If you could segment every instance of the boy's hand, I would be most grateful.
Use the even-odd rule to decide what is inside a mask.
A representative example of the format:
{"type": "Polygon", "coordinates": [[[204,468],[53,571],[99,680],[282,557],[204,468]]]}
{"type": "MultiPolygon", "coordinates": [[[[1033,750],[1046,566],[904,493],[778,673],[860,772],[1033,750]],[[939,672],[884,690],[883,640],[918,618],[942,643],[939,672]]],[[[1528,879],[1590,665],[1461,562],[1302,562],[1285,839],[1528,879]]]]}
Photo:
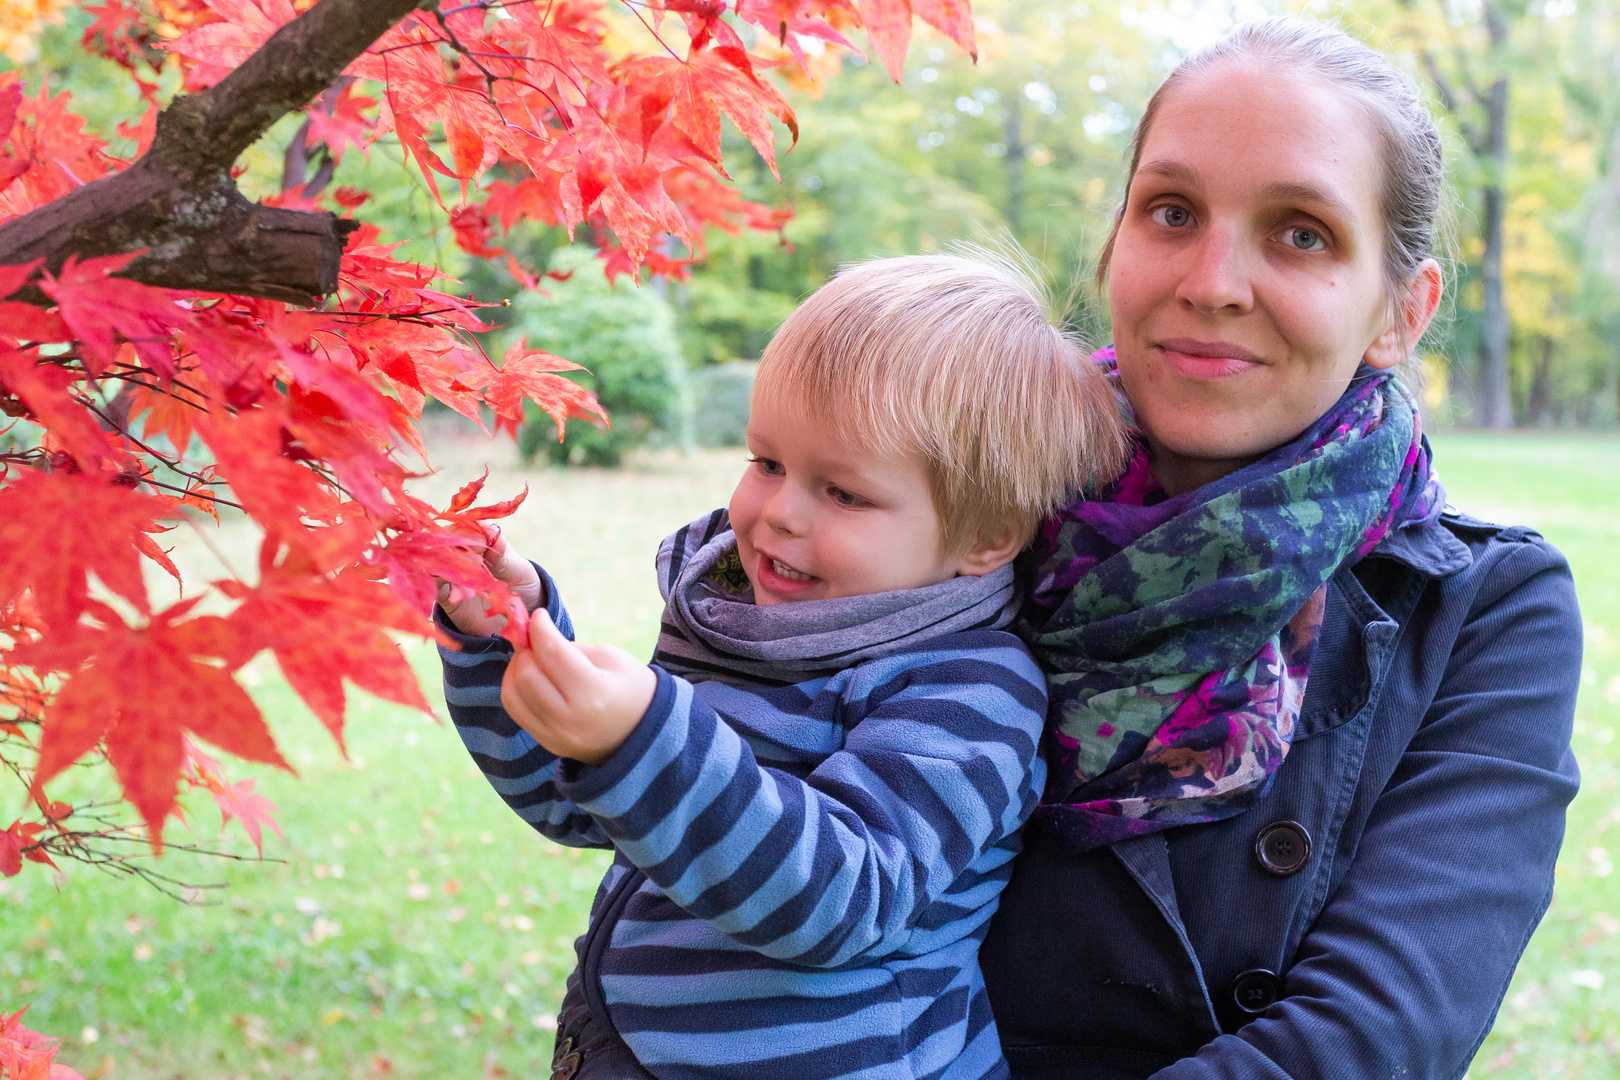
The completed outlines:
{"type": "Polygon", "coordinates": [[[543,610],[530,623],[530,646],[515,652],[503,678],[501,700],[508,714],[547,751],[591,765],[603,764],[623,743],[644,716],[657,688],[654,671],[617,647],[597,644],[578,645],[564,638],[543,610]]]}
{"type": "MultiPolygon", "coordinates": [[[[496,579],[512,587],[529,611],[534,611],[544,603],[543,584],[532,563],[512,550],[505,537],[498,529],[492,529],[494,534],[483,554],[485,564],[496,579]]],[[[438,588],[437,601],[457,629],[470,636],[481,637],[499,633],[508,621],[506,615],[486,613],[486,603],[475,594],[441,581],[438,588]]]]}

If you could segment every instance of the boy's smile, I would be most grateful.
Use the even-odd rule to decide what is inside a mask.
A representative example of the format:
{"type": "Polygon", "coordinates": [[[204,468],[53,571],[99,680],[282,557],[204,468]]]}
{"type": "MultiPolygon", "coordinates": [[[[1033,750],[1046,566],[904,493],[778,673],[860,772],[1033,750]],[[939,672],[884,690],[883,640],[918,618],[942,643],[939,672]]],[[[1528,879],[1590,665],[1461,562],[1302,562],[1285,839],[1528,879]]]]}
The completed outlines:
{"type": "Polygon", "coordinates": [[[921,456],[884,455],[867,450],[799,410],[767,399],[755,401],[748,429],[748,445],[755,457],[734,492],[729,509],[743,567],[759,605],[870,594],[931,585],[962,574],[983,574],[994,568],[973,553],[943,553],[941,523],[934,505],[928,472],[921,456]]]}

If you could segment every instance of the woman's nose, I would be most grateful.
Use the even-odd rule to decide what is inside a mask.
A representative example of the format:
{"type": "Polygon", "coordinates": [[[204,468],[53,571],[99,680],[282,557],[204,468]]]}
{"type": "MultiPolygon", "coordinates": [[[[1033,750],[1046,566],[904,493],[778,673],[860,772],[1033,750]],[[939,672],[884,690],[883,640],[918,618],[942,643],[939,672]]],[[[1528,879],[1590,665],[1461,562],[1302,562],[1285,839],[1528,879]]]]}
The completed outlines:
{"type": "Polygon", "coordinates": [[[1212,228],[1205,231],[1191,252],[1191,262],[1177,289],[1177,297],[1202,313],[1214,314],[1224,310],[1235,314],[1248,310],[1253,304],[1252,284],[1248,270],[1249,255],[1236,231],[1231,229],[1212,228]]]}

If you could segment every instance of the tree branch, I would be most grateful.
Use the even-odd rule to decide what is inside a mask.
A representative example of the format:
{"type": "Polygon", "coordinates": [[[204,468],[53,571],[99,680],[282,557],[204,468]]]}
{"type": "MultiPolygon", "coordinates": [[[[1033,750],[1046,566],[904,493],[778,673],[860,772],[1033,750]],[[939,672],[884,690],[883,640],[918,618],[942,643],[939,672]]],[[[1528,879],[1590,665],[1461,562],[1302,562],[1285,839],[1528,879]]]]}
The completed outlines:
{"type": "MultiPolygon", "coordinates": [[[[301,108],[338,78],[345,67],[418,4],[418,0],[320,0],[312,8],[274,33],[257,51],[210,90],[178,97],[159,115],[152,147],[126,170],[88,184],[0,227],[0,265],[14,265],[40,258],[55,272],[71,253],[83,258],[147,250],[125,268],[122,276],[157,286],[247,295],[307,304],[335,290],[343,245],[356,224],[326,212],[295,211],[249,203],[229,175],[236,158],[282,116],[301,108]]],[[[16,298],[48,304],[42,293],[30,288],[16,298]]]]}
{"type": "Polygon", "coordinates": [[[1431,51],[1425,48],[1420,55],[1430,79],[1437,89],[1443,106],[1456,121],[1460,132],[1476,156],[1483,156],[1487,150],[1483,135],[1476,126],[1463,118],[1460,112],[1461,103],[1451,84],[1439,67],[1431,51]]]}

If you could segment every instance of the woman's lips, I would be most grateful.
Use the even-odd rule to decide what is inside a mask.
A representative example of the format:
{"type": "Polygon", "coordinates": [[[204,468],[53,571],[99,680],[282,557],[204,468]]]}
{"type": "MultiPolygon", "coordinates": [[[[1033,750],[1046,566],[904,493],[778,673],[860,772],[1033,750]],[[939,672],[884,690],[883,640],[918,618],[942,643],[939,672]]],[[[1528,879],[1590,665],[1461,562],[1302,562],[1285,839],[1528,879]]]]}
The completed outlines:
{"type": "Polygon", "coordinates": [[[1218,380],[1233,377],[1255,369],[1264,363],[1258,355],[1236,344],[1224,342],[1205,342],[1192,339],[1166,339],[1155,344],[1171,368],[1184,377],[1203,380],[1218,380]]]}

